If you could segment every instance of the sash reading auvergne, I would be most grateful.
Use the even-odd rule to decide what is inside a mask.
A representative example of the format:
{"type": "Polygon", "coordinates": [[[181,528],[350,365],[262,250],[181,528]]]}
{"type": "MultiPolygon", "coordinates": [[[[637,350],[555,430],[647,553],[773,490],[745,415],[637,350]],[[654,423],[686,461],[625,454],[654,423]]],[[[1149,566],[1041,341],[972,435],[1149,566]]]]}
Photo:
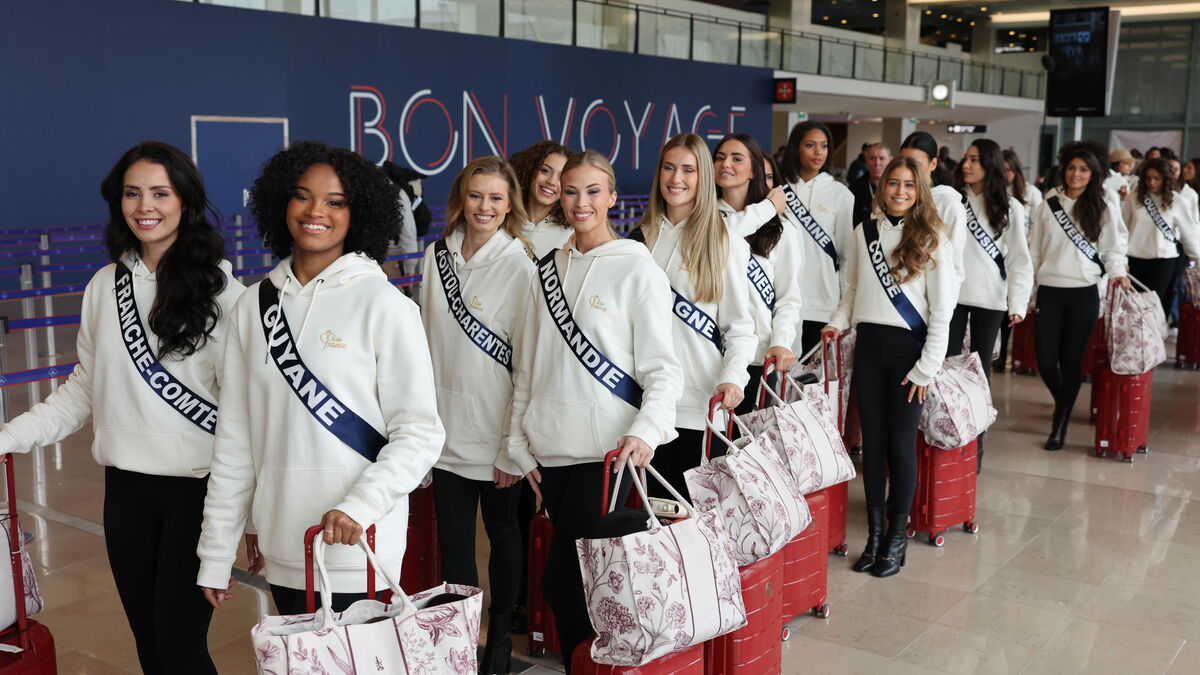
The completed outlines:
{"type": "Polygon", "coordinates": [[[336,437],[367,460],[374,462],[387,441],[375,428],[352,411],[321,383],[301,359],[280,303],[278,291],[268,279],[259,283],[259,295],[261,322],[271,358],[306,410],[336,437]]]}
{"type": "Polygon", "coordinates": [[[477,346],[486,354],[510,372],[512,371],[512,346],[497,335],[469,311],[461,296],[459,279],[453,270],[453,259],[443,238],[435,243],[436,264],[450,312],[468,339],[477,346]]]}
{"type": "Polygon", "coordinates": [[[115,297],[122,340],[139,374],[155,394],[185,418],[207,433],[214,434],[217,417],[217,406],[191,390],[166,370],[150,349],[133,293],[132,273],[123,262],[117,262],[116,269],[115,297]]]}
{"type": "Polygon", "coordinates": [[[1180,243],[1175,235],[1174,231],[1166,222],[1161,213],[1153,201],[1151,196],[1148,191],[1143,198],[1143,204],[1156,226],[1163,234],[1167,241],[1179,247],[1180,243]]]}
{"type": "Polygon", "coordinates": [[[968,229],[987,255],[991,258],[998,267],[1001,278],[1007,280],[1007,275],[1003,256],[997,244],[978,220],[978,219],[965,195],[962,202],[966,212],[968,229]]]}
{"type": "Polygon", "coordinates": [[[1074,245],[1090,260],[1100,268],[1102,275],[1106,274],[1106,270],[1096,248],[1073,223],[1062,207],[1056,195],[1046,200],[1056,220],[1074,245]]]}
{"type": "Polygon", "coordinates": [[[539,284],[543,292],[547,310],[572,352],[593,378],[602,386],[635,408],[640,408],[643,394],[642,388],[631,376],[601,353],[576,324],[565,296],[554,259],[558,249],[554,249],[538,262],[539,284]]]}
{"type": "Polygon", "coordinates": [[[747,274],[750,284],[754,288],[769,310],[774,311],[776,294],[772,281],[753,254],[749,259],[747,270],[747,274]]]}
{"type": "Polygon", "coordinates": [[[877,220],[868,218],[861,224],[872,268],[890,301],[902,318],[919,340],[924,341],[927,329],[925,321],[904,293],[892,274],[886,255],[879,240],[877,220]]]}
{"type": "Polygon", "coordinates": [[[807,231],[817,244],[832,260],[835,270],[839,270],[838,254],[831,238],[811,214],[801,201],[796,193],[789,184],[783,183],[781,187],[785,195],[787,206],[785,214],[790,216],[792,221],[799,227],[807,231]]]}

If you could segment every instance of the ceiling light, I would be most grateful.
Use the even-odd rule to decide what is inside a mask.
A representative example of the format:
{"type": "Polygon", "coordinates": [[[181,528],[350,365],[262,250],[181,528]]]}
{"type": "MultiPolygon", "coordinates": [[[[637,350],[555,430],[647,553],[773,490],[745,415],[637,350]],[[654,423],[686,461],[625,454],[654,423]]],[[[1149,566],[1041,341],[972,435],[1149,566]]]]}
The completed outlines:
{"type": "Polygon", "coordinates": [[[1015,31],[1011,30],[1007,33],[1011,36],[1011,35],[1015,35],[1015,31]]]}
{"type": "Polygon", "coordinates": [[[842,24],[847,24],[847,19],[841,19],[840,22],[842,24]]]}
{"type": "Polygon", "coordinates": [[[872,16],[872,18],[878,18],[879,16],[879,14],[877,13],[873,13],[872,16]]]}
{"type": "Polygon", "coordinates": [[[986,6],[981,6],[980,9],[981,12],[985,12],[988,11],[988,7],[986,6]]]}
{"type": "Polygon", "coordinates": [[[926,15],[928,15],[932,14],[932,11],[928,9],[926,9],[925,12],[926,15]]]}
{"type": "Polygon", "coordinates": [[[943,14],[945,13],[942,14],[941,13],[939,18],[943,19],[947,19],[947,14],[943,14]]]}
{"type": "Polygon", "coordinates": [[[828,16],[824,16],[823,15],[822,20],[826,21],[830,20],[830,17],[828,16]]]}
{"type": "Polygon", "coordinates": [[[972,26],[974,26],[976,22],[973,20],[968,23],[972,26]]]}

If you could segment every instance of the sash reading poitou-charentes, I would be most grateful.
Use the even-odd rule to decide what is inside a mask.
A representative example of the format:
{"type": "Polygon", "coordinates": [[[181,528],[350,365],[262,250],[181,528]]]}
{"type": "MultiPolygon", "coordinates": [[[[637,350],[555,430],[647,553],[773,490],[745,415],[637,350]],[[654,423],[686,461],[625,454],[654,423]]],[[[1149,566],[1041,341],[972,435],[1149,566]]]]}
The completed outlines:
{"type": "Polygon", "coordinates": [[[862,228],[872,268],[889,300],[916,337],[923,342],[927,331],[927,326],[922,316],[905,294],[893,275],[886,255],[880,242],[877,220],[869,218],[862,222],[862,228]]]}
{"type": "Polygon", "coordinates": [[[1178,253],[1182,254],[1182,246],[1174,231],[1166,221],[1154,202],[1148,191],[1143,198],[1143,204],[1155,225],[1168,241],[1175,245],[1178,253]]]}
{"type": "Polygon", "coordinates": [[[1099,267],[1102,275],[1107,273],[1105,267],[1096,248],[1076,226],[1064,210],[1057,196],[1051,196],[1046,201],[1057,222],[1071,241],[1088,259],[1099,267]]]}
{"type": "Polygon", "coordinates": [[[468,340],[474,344],[491,358],[510,372],[512,371],[512,348],[510,344],[490,329],[484,323],[471,313],[461,296],[461,284],[453,269],[452,257],[444,238],[435,243],[435,257],[436,265],[450,312],[468,340]]]}
{"type": "Polygon", "coordinates": [[[380,451],[387,443],[387,438],[342,402],[318,379],[301,358],[281,305],[278,291],[269,279],[259,283],[259,297],[261,322],[271,359],[307,411],[337,438],[367,460],[374,462],[380,451]]]}
{"type": "Polygon", "coordinates": [[[998,245],[979,221],[965,194],[962,201],[966,214],[966,221],[969,231],[985,252],[993,261],[997,265],[1001,279],[1007,280],[1007,275],[1003,256],[998,245]]]}
{"type": "Polygon", "coordinates": [[[538,262],[539,285],[542,290],[547,310],[570,350],[593,378],[603,387],[635,408],[641,408],[643,389],[629,374],[606,357],[583,332],[575,321],[564,293],[554,258],[559,249],[553,249],[538,262]]]}
{"type": "Polygon", "coordinates": [[[139,374],[156,396],[189,421],[207,433],[214,434],[217,417],[217,406],[194,392],[165,369],[148,344],[147,332],[142,325],[134,294],[132,273],[123,262],[116,262],[115,298],[122,340],[139,374]]]}
{"type": "Polygon", "coordinates": [[[789,217],[797,226],[809,233],[818,246],[830,257],[836,272],[840,267],[837,252],[831,237],[816,220],[802,202],[792,187],[784,182],[781,187],[786,199],[787,208],[785,210],[784,215],[789,217]]]}

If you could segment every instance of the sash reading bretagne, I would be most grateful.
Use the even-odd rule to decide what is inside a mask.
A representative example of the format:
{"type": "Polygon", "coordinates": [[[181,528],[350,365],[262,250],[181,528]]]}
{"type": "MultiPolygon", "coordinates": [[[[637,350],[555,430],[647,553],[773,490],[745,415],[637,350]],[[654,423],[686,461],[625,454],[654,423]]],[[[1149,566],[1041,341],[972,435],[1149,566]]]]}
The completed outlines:
{"type": "Polygon", "coordinates": [[[117,262],[116,267],[115,297],[122,340],[139,374],[156,395],[190,422],[209,434],[215,434],[215,425],[217,418],[217,406],[191,390],[163,367],[148,345],[146,332],[142,324],[133,291],[132,273],[123,262],[117,262]]]}
{"type": "Polygon", "coordinates": [[[1181,244],[1176,236],[1174,231],[1166,222],[1161,213],[1153,201],[1151,196],[1148,191],[1143,198],[1143,204],[1156,226],[1164,236],[1168,242],[1175,245],[1179,253],[1182,253],[1181,244]]]}
{"type": "Polygon", "coordinates": [[[601,353],[576,324],[563,291],[554,258],[559,249],[553,249],[538,262],[539,284],[543,292],[547,310],[571,351],[594,379],[602,386],[635,408],[640,408],[643,394],[642,388],[631,376],[601,353]]]}
{"type": "Polygon", "coordinates": [[[996,243],[978,220],[978,219],[965,195],[962,202],[965,209],[968,229],[987,255],[991,258],[998,268],[1001,279],[1007,280],[1007,276],[1003,256],[996,243]]]}
{"type": "Polygon", "coordinates": [[[752,254],[749,259],[747,270],[748,279],[752,287],[754,288],[769,310],[773,312],[775,303],[776,294],[772,281],[754,255],[752,254]]]}
{"type": "Polygon", "coordinates": [[[861,224],[872,268],[889,300],[913,333],[923,342],[928,328],[923,318],[904,293],[892,274],[887,258],[879,239],[877,219],[867,219],[861,224]]]}
{"type": "Polygon", "coordinates": [[[278,291],[268,279],[258,283],[261,322],[271,359],[307,411],[336,437],[367,460],[374,462],[380,451],[387,443],[387,439],[370,424],[353,412],[322,384],[301,359],[280,303],[278,291]]]}
{"type": "Polygon", "coordinates": [[[1096,248],[1075,225],[1063,209],[1056,195],[1045,200],[1056,220],[1072,242],[1090,261],[1099,266],[1102,275],[1106,274],[1106,270],[1096,248]]]}
{"type": "Polygon", "coordinates": [[[468,339],[477,346],[486,354],[510,372],[512,371],[512,346],[493,332],[481,321],[471,313],[461,296],[459,279],[453,270],[452,256],[443,238],[435,243],[435,256],[436,264],[450,312],[468,339]]]}
{"type": "Polygon", "coordinates": [[[783,183],[781,187],[785,195],[787,206],[785,213],[799,227],[807,231],[820,248],[831,258],[836,272],[839,268],[838,255],[831,238],[811,214],[801,201],[796,193],[789,184],[783,183]]]}

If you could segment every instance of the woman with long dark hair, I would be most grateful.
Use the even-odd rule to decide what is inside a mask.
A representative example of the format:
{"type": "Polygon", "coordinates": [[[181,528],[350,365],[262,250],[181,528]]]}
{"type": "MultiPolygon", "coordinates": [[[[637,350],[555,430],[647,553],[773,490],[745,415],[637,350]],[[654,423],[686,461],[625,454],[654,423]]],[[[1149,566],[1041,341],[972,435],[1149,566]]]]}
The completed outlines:
{"type": "Polygon", "coordinates": [[[1200,157],[1189,159],[1182,167],[1181,178],[1183,182],[1194,190],[1200,193],[1200,157]]]}
{"type": "Polygon", "coordinates": [[[146,673],[216,673],[206,643],[212,608],[195,592],[194,579],[200,563],[195,553],[212,454],[220,379],[219,367],[231,310],[244,287],[233,278],[231,265],[223,259],[223,242],[208,217],[213,214],[198,170],[188,157],[170,145],[151,141],[134,146],[119,159],[100,186],[110,214],[105,237],[111,263],[96,273],[84,291],[77,348],[79,365],[52,395],[0,429],[4,452],[20,452],[58,442],[93,419],[93,456],[105,469],[104,529],[110,567],[135,640],[141,669],[146,673]]]}
{"type": "MultiPolygon", "coordinates": [[[[1008,184],[1008,192],[1023,208],[1025,216],[1021,231],[1027,242],[1032,213],[1043,200],[1042,193],[1026,179],[1020,158],[1012,148],[1003,149],[1004,167],[1004,174],[1008,184]]],[[[1002,323],[999,340],[999,354],[993,365],[993,371],[1000,373],[1005,372],[1008,358],[1008,346],[1011,329],[1007,323],[1002,323]]]]}
{"type": "Polygon", "coordinates": [[[1050,436],[1043,447],[1047,450],[1060,450],[1064,445],[1071,414],[1082,380],[1082,362],[1084,351],[1099,314],[1099,282],[1103,276],[1128,288],[1126,253],[1128,235],[1116,199],[1102,187],[1105,172],[1098,158],[1086,148],[1074,148],[1063,155],[1064,185],[1038,207],[1032,218],[1029,245],[1036,287],[1037,321],[1035,325],[1035,347],[1039,372],[1055,403],[1050,436]]]}
{"type": "Polygon", "coordinates": [[[572,229],[566,222],[559,206],[561,195],[561,174],[568,157],[572,154],[570,149],[554,141],[542,140],[512,155],[510,164],[518,179],[521,193],[525,196],[523,206],[528,219],[522,225],[521,234],[531,244],[534,256],[538,258],[563,245],[572,234],[572,229]]]}
{"type": "Polygon", "coordinates": [[[930,186],[930,193],[939,217],[947,228],[946,235],[952,248],[952,262],[961,282],[964,276],[963,265],[963,255],[969,235],[966,225],[966,212],[962,202],[962,194],[951,185],[953,181],[942,175],[936,181],[934,176],[939,167],[937,143],[929,133],[917,130],[905,138],[898,155],[913,159],[922,175],[930,186]]]}
{"type": "Polygon", "coordinates": [[[1194,260],[1200,259],[1200,223],[1196,222],[1189,202],[1177,191],[1173,171],[1166,159],[1156,158],[1144,162],[1138,167],[1137,181],[1130,197],[1122,201],[1122,216],[1128,229],[1128,265],[1130,274],[1158,294],[1165,312],[1170,313],[1173,283],[1179,256],[1184,255],[1194,260]]]}

